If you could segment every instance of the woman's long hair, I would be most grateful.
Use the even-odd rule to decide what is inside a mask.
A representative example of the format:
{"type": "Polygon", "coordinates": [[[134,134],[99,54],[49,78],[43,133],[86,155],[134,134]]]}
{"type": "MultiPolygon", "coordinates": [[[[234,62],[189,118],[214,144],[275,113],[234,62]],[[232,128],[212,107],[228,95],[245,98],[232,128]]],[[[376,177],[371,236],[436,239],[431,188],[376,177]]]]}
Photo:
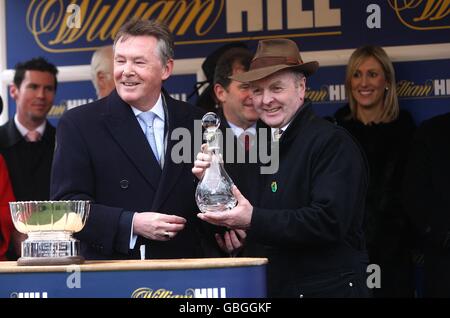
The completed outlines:
{"type": "Polygon", "coordinates": [[[346,73],[345,86],[351,112],[350,117],[356,120],[357,118],[357,103],[352,93],[351,82],[353,76],[361,64],[368,58],[373,57],[379,62],[383,70],[387,84],[387,88],[384,95],[384,100],[382,112],[380,115],[380,121],[384,123],[394,121],[399,116],[399,107],[396,88],[395,73],[392,63],[383,48],[376,46],[368,45],[356,49],[351,56],[347,65],[346,73]]]}

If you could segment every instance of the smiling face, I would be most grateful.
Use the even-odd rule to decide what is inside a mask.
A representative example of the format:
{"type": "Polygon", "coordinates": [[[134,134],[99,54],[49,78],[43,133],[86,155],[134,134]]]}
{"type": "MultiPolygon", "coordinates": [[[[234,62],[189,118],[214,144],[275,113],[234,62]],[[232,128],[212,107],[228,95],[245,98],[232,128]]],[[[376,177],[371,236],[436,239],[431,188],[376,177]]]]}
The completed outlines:
{"type": "Polygon", "coordinates": [[[44,122],[48,113],[52,107],[55,95],[55,79],[54,75],[48,72],[33,70],[27,70],[19,88],[13,84],[10,88],[10,95],[16,101],[18,119],[20,123],[29,129],[33,129],[44,122]]]}
{"type": "Polygon", "coordinates": [[[125,40],[119,39],[116,43],[114,51],[114,78],[117,91],[120,97],[129,104],[143,111],[149,110],[156,102],[161,91],[162,83],[165,80],[171,75],[173,68],[173,60],[170,58],[164,66],[160,57],[157,38],[150,36],[130,36],[125,40]]]}
{"type": "MultiPolygon", "coordinates": [[[[248,83],[243,83],[233,80],[230,83],[226,89],[221,84],[216,84],[214,88],[217,99],[219,100],[222,106],[224,114],[227,120],[241,128],[246,129],[255,123],[259,117],[253,105],[250,88],[248,83]]],[[[232,75],[234,75],[245,72],[243,65],[239,63],[234,63],[232,75]]]]}
{"type": "Polygon", "coordinates": [[[383,108],[385,92],[388,85],[385,74],[381,65],[374,57],[368,57],[363,61],[352,75],[351,80],[351,91],[354,98],[356,100],[357,108],[361,107],[367,109],[377,109],[381,110],[383,108]]]}
{"type": "Polygon", "coordinates": [[[290,71],[282,71],[260,80],[251,82],[253,103],[262,120],[268,125],[273,128],[279,128],[284,126],[289,123],[299,108],[303,105],[304,101],[306,82],[306,78],[290,71]]]}

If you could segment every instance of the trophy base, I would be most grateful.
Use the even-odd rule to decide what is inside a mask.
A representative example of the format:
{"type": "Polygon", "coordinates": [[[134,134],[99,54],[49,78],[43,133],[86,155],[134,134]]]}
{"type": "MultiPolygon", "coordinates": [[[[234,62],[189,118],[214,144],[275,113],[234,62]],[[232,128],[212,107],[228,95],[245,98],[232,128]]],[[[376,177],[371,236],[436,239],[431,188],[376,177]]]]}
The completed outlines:
{"type": "Polygon", "coordinates": [[[40,232],[38,233],[29,233],[29,238],[22,242],[22,246],[21,257],[18,261],[18,265],[30,266],[37,265],[62,265],[79,264],[83,263],[84,259],[80,254],[80,246],[79,241],[70,237],[70,233],[49,232],[49,233],[40,232]]]}
{"type": "Polygon", "coordinates": [[[17,260],[17,266],[44,266],[61,265],[65,265],[80,264],[84,263],[85,259],[81,256],[69,256],[65,257],[22,257],[17,260]]]}

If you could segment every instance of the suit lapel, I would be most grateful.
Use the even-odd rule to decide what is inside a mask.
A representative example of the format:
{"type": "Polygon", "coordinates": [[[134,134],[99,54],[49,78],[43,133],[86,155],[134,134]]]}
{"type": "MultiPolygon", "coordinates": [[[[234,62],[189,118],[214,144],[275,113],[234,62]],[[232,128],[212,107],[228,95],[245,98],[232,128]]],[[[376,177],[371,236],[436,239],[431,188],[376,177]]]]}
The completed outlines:
{"type": "Polygon", "coordinates": [[[13,118],[11,118],[6,125],[7,125],[6,130],[7,137],[5,141],[5,147],[10,147],[21,141],[23,138],[16,126],[13,118]]]}
{"type": "Polygon", "coordinates": [[[147,181],[156,191],[158,186],[161,175],[161,170],[154,156],[146,138],[136,118],[129,105],[118,96],[115,90],[107,99],[107,112],[103,114],[105,123],[112,136],[128,157],[130,161],[140,172],[147,181]]]}

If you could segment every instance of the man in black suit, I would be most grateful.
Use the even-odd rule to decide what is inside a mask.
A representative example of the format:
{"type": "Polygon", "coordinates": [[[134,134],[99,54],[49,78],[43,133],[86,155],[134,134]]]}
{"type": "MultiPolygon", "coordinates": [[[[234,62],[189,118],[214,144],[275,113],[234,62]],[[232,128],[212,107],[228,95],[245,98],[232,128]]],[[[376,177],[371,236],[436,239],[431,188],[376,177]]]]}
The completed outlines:
{"type": "MultiPolygon", "coordinates": [[[[360,150],[345,130],[315,116],[311,108],[311,103],[304,98],[306,89],[306,77],[314,73],[318,67],[318,62],[303,63],[297,45],[289,39],[261,40],[249,71],[232,76],[234,80],[250,83],[253,101],[261,120],[271,127],[273,142],[279,145],[279,170],[272,174],[261,175],[259,182],[254,184],[260,194],[259,204],[251,204],[235,186],[234,192],[239,204],[231,211],[199,214],[199,218],[212,224],[247,231],[247,240],[262,245],[264,256],[269,257],[268,272],[268,295],[272,297],[364,297],[369,295],[365,278],[367,262],[362,226],[365,196],[367,185],[367,168],[360,150]]],[[[201,169],[195,171],[198,176],[201,169]]]]}
{"type": "MultiPolygon", "coordinates": [[[[256,124],[258,117],[251,98],[249,85],[230,79],[231,76],[248,71],[253,55],[247,48],[240,47],[236,47],[227,50],[219,58],[216,65],[213,78],[213,86],[214,96],[218,106],[218,111],[221,121],[220,127],[223,138],[223,145],[222,152],[225,170],[237,186],[247,198],[253,198],[255,194],[251,178],[248,177],[252,175],[250,170],[258,168],[256,163],[249,164],[249,159],[250,147],[256,147],[256,137],[257,129],[256,124]]],[[[246,236],[245,231],[237,229],[225,232],[224,236],[217,235],[218,244],[229,253],[234,250],[239,249],[246,236]]]]}
{"type": "Polygon", "coordinates": [[[404,187],[404,204],[417,233],[417,242],[424,255],[424,297],[450,297],[450,202],[449,198],[450,188],[450,112],[432,118],[423,122],[416,132],[408,163],[405,170],[404,187]]]}
{"type": "Polygon", "coordinates": [[[57,84],[57,70],[55,66],[42,58],[35,58],[16,65],[13,83],[10,87],[10,96],[16,101],[16,115],[0,128],[0,152],[4,157],[7,164],[15,196],[17,201],[40,200],[49,200],[50,174],[55,144],[55,129],[47,120],[47,115],[53,105],[57,84]]]}
{"type": "MultiPolygon", "coordinates": [[[[54,65],[39,57],[16,65],[13,83],[10,87],[10,95],[16,104],[16,115],[0,128],[0,152],[5,159],[13,189],[14,195],[17,201],[48,200],[50,196],[50,180],[51,168],[55,144],[55,129],[47,120],[47,115],[53,105],[57,84],[57,69],[54,65]]],[[[14,252],[15,248],[10,247],[9,259],[17,259],[18,255],[14,252]]],[[[15,242],[20,242],[26,237],[18,232],[15,242]]]]}
{"type": "MultiPolygon", "coordinates": [[[[219,115],[221,119],[221,123],[220,127],[224,137],[223,150],[225,168],[244,195],[248,196],[253,187],[246,182],[245,178],[241,178],[240,175],[244,169],[249,169],[245,162],[238,162],[238,150],[244,154],[250,151],[252,146],[256,146],[256,139],[258,115],[253,104],[249,84],[236,81],[229,77],[248,71],[252,57],[251,52],[245,48],[232,48],[224,53],[219,59],[215,69],[213,86],[215,97],[219,106],[219,115]],[[234,146],[233,156],[227,157],[227,146],[234,146]],[[226,139],[227,136],[233,136],[232,141],[230,138],[226,139]]],[[[240,158],[245,160],[241,160],[248,162],[249,158],[240,158]]]]}
{"type": "MultiPolygon", "coordinates": [[[[194,119],[201,119],[203,112],[191,105],[172,99],[162,88],[163,82],[171,75],[173,68],[173,39],[167,26],[157,21],[131,20],[118,31],[114,44],[114,76],[116,89],[107,97],[84,106],[78,107],[65,113],[59,123],[57,133],[57,145],[52,174],[51,194],[53,199],[76,200],[92,200],[92,208],[85,227],[78,236],[81,242],[82,255],[88,259],[122,259],[142,257],[145,250],[145,258],[180,258],[205,256],[205,247],[195,214],[198,209],[194,200],[195,185],[191,172],[193,155],[189,155],[190,149],[183,149],[183,155],[190,157],[184,162],[179,162],[178,153],[174,148],[177,142],[174,131],[189,131],[192,145],[194,133],[194,119]]],[[[201,140],[201,128],[198,134],[201,140]]]]}

